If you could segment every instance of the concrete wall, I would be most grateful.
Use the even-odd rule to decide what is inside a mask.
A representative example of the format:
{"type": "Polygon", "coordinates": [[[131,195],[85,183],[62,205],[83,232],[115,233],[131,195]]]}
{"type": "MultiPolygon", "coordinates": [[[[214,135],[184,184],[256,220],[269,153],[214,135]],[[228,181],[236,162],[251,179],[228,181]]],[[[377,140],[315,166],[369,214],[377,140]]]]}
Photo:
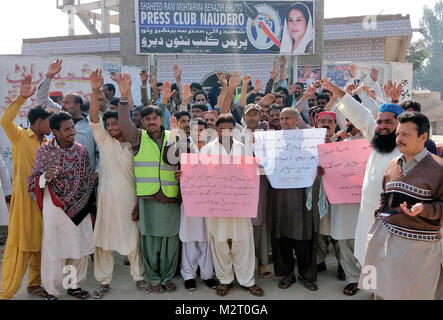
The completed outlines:
{"type": "Polygon", "coordinates": [[[440,92],[431,92],[427,90],[422,90],[420,91],[413,91],[413,96],[412,100],[416,101],[420,103],[422,107],[422,112],[428,117],[431,122],[433,134],[438,135],[443,135],[443,100],[441,100],[441,96],[440,92]]]}
{"type": "Polygon", "coordinates": [[[135,2],[132,0],[127,1],[120,1],[120,8],[119,12],[120,16],[120,52],[122,59],[122,64],[125,65],[136,66],[145,68],[149,66],[152,60],[152,57],[148,55],[136,55],[136,32],[135,23],[136,19],[135,12],[135,2]]]}
{"type": "Polygon", "coordinates": [[[324,41],[324,0],[315,0],[315,30],[316,34],[315,39],[315,55],[309,56],[300,56],[298,59],[298,64],[301,65],[308,65],[306,64],[315,65],[323,65],[324,41]]]}

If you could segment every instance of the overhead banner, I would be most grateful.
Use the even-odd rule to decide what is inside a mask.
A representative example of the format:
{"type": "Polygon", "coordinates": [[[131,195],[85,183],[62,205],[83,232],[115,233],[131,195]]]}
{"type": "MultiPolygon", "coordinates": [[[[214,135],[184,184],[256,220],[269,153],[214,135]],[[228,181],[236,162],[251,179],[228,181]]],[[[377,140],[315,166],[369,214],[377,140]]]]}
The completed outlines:
{"type": "Polygon", "coordinates": [[[313,55],[315,44],[315,26],[314,1],[238,1],[176,0],[153,1],[149,0],[135,0],[136,18],[137,54],[274,54],[297,55],[313,55]]]}

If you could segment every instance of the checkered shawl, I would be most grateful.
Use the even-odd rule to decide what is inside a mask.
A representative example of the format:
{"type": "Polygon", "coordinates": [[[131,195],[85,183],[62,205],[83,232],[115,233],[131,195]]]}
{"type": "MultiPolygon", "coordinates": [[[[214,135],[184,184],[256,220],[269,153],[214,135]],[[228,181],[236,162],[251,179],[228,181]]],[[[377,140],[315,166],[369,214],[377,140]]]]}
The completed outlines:
{"type": "Polygon", "coordinates": [[[90,202],[91,194],[94,190],[95,184],[93,174],[93,170],[87,150],[84,146],[75,142],[69,149],[61,149],[57,144],[54,137],[52,140],[38,150],[33,170],[27,180],[28,186],[28,191],[33,199],[37,201],[41,209],[43,208],[43,195],[39,185],[40,176],[52,167],[59,166],[60,170],[58,176],[47,183],[52,200],[55,206],[61,208],[72,221],[78,226],[89,212],[88,207],[90,202]]]}

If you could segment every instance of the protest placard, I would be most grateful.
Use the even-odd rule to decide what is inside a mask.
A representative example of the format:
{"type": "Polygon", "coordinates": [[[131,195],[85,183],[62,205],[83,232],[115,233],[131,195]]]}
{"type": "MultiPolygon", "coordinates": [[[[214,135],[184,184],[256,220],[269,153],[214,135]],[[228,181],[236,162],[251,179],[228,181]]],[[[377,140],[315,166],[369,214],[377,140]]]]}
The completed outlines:
{"type": "Polygon", "coordinates": [[[180,181],[180,187],[186,216],[191,217],[215,217],[238,218],[253,218],[257,217],[258,200],[259,190],[259,180],[260,176],[257,173],[258,166],[255,160],[250,157],[218,156],[201,154],[182,154],[181,159],[181,163],[182,177],[180,181]],[[220,159],[215,162],[214,159],[220,159]]]}
{"type": "Polygon", "coordinates": [[[325,174],[322,178],[323,183],[328,199],[331,204],[357,203],[361,202],[361,193],[366,167],[367,161],[372,150],[372,148],[366,139],[359,139],[352,141],[346,141],[338,143],[323,144],[318,146],[319,154],[319,164],[325,168],[325,174]]]}
{"type": "Polygon", "coordinates": [[[317,146],[325,142],[326,129],[306,129],[303,130],[262,131],[254,133],[255,140],[254,147],[254,152],[265,172],[273,188],[280,189],[303,188],[312,186],[317,175],[318,159],[318,153],[317,146]]]}

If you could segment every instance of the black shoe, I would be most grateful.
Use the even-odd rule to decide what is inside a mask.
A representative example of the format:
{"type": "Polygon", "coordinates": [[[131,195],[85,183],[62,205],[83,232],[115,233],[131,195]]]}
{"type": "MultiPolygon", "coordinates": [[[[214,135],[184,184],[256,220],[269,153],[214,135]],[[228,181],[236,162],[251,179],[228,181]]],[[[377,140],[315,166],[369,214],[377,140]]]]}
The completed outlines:
{"type": "Polygon", "coordinates": [[[196,281],[193,279],[189,279],[191,280],[186,280],[185,283],[185,288],[189,290],[190,291],[195,291],[196,289],[196,281]]]}
{"type": "Polygon", "coordinates": [[[217,289],[218,285],[218,283],[216,279],[212,278],[211,279],[203,280],[205,284],[206,284],[208,288],[215,289],[217,289]]]}
{"type": "Polygon", "coordinates": [[[327,263],[323,262],[321,263],[316,266],[317,270],[317,272],[323,272],[327,270],[326,264],[327,263]]]}
{"type": "Polygon", "coordinates": [[[341,265],[342,264],[338,264],[337,275],[338,273],[338,279],[341,281],[346,281],[346,276],[344,271],[341,265]]]}
{"type": "Polygon", "coordinates": [[[310,282],[300,276],[299,275],[298,279],[302,284],[304,287],[311,291],[317,291],[318,289],[318,287],[315,282],[310,282]]]}

